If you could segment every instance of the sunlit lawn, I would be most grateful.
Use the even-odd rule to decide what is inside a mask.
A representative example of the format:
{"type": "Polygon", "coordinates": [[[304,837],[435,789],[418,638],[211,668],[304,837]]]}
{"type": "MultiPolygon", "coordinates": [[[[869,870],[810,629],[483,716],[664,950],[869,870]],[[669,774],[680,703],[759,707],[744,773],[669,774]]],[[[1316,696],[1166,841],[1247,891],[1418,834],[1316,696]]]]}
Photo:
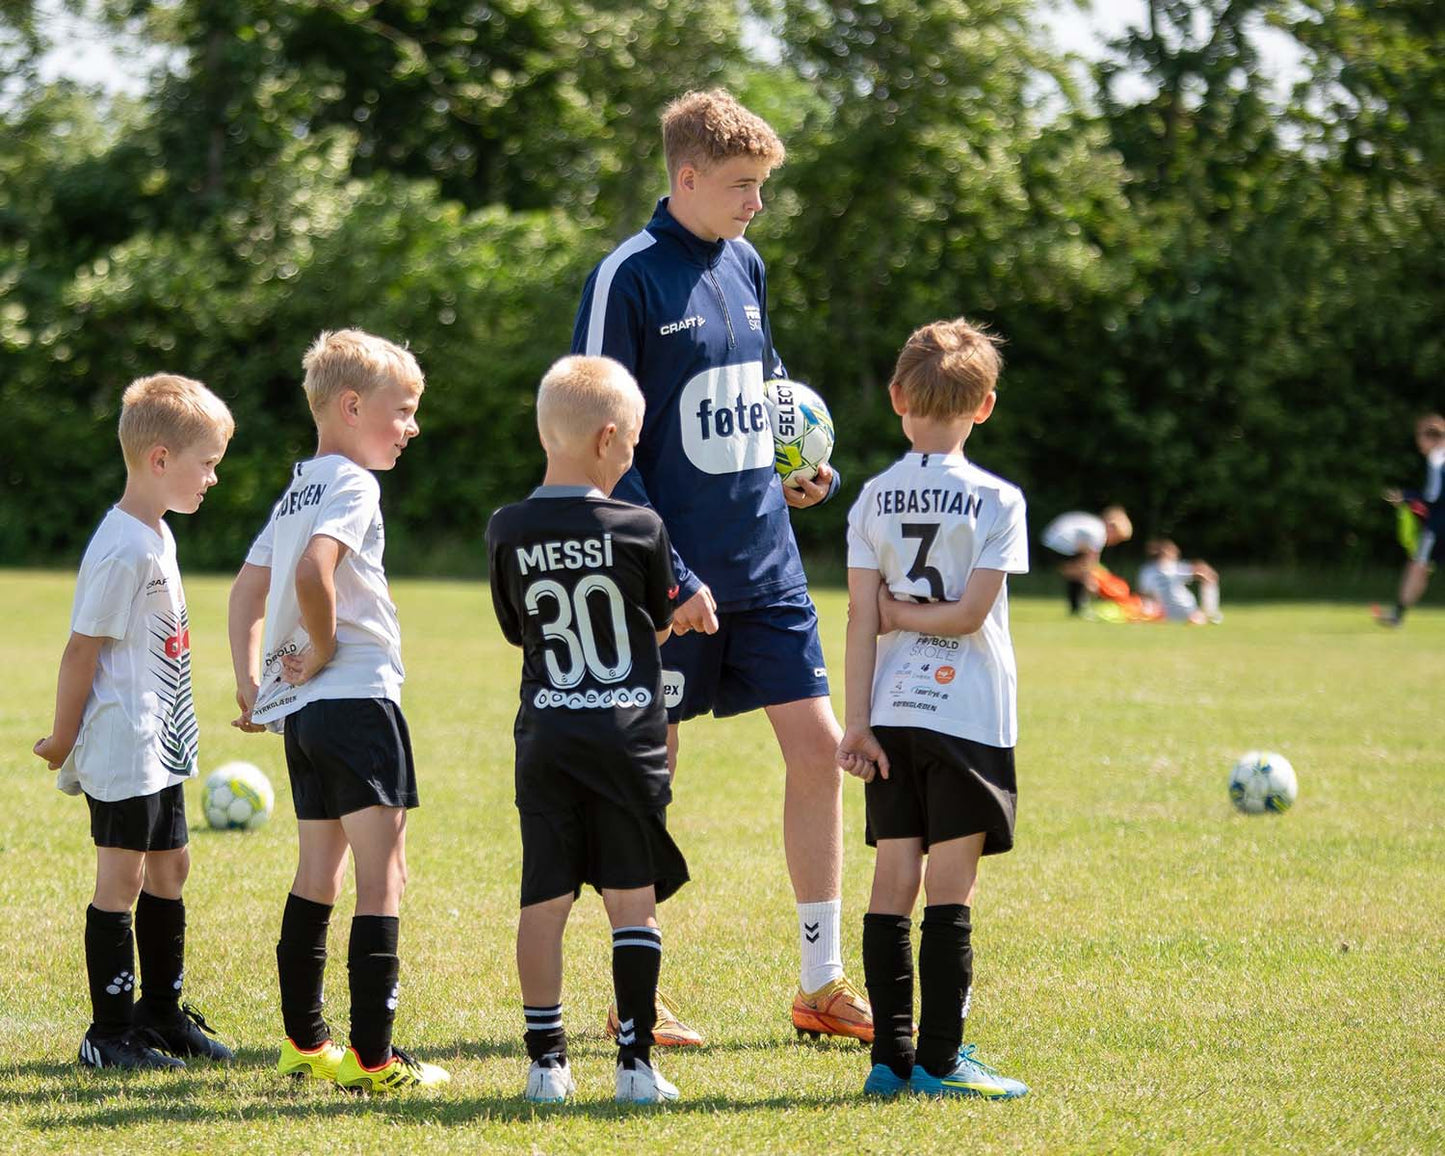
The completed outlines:
{"type": "MultiPolygon", "coordinates": [[[[278,788],[273,824],[252,836],[204,830],[193,783],[187,994],[240,1052],[236,1067],[140,1077],[82,1072],[73,1061],[88,1015],[80,938],[93,864],[84,804],[59,794],[29,747],[47,728],[74,580],[71,575],[0,574],[0,595],[10,612],[0,730],[10,805],[0,814],[0,879],[7,943],[0,975],[0,1135],[7,1150],[332,1152],[627,1151],[1441,1151],[1445,1136],[1445,763],[1441,743],[1445,612],[1421,610],[1400,633],[1380,632],[1357,607],[1305,603],[1231,607],[1222,628],[1118,627],[1067,621],[1054,601],[1016,600],[1013,619],[1021,672],[1020,817],[1017,851],[986,863],[975,919],[977,983],[968,1033],[987,1058],[1034,1088],[1015,1104],[863,1101],[866,1052],[852,1045],[797,1045],[786,1016],[796,977],[796,931],[780,840],[781,766],[762,717],[689,725],[671,822],[695,881],[664,907],[664,983],[711,1040],[706,1049],[659,1056],[684,1098],[665,1110],[618,1110],[611,1104],[612,1050],[600,1032],[610,987],[606,923],[595,896],[580,902],[568,940],[566,1015],[581,1092],[575,1104],[539,1112],[520,1100],[526,1070],[512,948],[520,856],[511,798],[511,726],[519,661],[498,635],[481,585],[398,582],[408,673],[405,706],[416,746],[423,804],[409,827],[410,886],[403,909],[400,1043],[453,1071],[447,1090],[388,1102],[280,1082],[270,1073],[280,1032],[272,953],[292,866],[294,830],[279,739],[233,732],[222,579],[188,579],[204,767],[241,756],[261,765],[278,788]],[[1301,776],[1298,806],[1283,818],[1233,813],[1224,790],[1232,757],[1252,746],[1285,751],[1301,776]]],[[[862,789],[846,784],[845,959],[860,980],[859,935],[872,854],[862,844],[862,789]]],[[[344,1028],[346,896],[334,921],[328,1012],[344,1028]]],[[[837,686],[841,686],[843,598],[818,594],[837,686]]]]}

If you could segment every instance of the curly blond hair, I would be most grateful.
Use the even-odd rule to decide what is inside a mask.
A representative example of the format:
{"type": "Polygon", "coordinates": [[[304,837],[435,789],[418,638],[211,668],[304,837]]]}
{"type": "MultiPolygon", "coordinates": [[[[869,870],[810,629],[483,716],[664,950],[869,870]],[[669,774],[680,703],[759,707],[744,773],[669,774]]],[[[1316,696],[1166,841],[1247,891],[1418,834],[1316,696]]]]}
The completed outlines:
{"type": "Polygon", "coordinates": [[[782,142],[767,122],[743,106],[726,90],[719,88],[706,91],[690,91],[669,103],[661,117],[664,153],[670,179],[675,179],[684,163],[703,169],[738,156],[755,157],[773,169],[783,163],[786,155],[782,142]]]}

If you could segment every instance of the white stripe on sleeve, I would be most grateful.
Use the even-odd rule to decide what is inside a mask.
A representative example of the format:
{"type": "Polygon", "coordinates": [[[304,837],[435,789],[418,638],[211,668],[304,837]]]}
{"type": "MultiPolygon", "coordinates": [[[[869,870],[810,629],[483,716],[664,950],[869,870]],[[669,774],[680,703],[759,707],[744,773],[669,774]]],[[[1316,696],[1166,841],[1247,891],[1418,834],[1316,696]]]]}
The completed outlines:
{"type": "Polygon", "coordinates": [[[643,251],[656,243],[655,237],[644,229],[623,243],[605,259],[598,271],[588,322],[585,350],[587,356],[597,356],[602,354],[608,301],[612,282],[618,269],[630,256],[643,251]]]}

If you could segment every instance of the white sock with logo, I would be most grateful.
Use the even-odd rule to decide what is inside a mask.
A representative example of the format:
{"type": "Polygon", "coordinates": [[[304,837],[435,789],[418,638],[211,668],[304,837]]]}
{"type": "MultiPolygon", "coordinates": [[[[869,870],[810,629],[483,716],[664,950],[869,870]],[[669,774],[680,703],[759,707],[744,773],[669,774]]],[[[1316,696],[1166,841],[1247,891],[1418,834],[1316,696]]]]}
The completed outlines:
{"type": "Polygon", "coordinates": [[[840,923],[841,899],[797,904],[801,952],[800,986],[805,993],[811,994],[843,974],[840,941],[840,923]]]}

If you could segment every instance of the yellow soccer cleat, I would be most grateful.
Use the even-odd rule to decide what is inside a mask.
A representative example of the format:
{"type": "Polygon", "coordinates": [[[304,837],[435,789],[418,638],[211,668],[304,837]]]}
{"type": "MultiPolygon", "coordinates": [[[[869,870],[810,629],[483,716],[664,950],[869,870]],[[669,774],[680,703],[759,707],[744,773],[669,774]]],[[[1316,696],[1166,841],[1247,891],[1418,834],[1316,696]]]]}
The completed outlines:
{"type": "Polygon", "coordinates": [[[364,1066],[354,1048],[347,1047],[336,1078],[338,1086],[354,1091],[381,1094],[408,1090],[420,1087],[433,1087],[450,1082],[450,1074],[441,1067],[414,1059],[400,1049],[393,1047],[391,1059],[375,1069],[364,1066]]]}
{"type": "Polygon", "coordinates": [[[824,1034],[856,1039],[868,1043],[873,1042],[874,1034],[871,1008],[866,998],[846,976],[839,976],[811,994],[798,990],[791,1008],[792,1022],[800,1037],[806,1033],[815,1039],[824,1034]]]}
{"type": "MultiPolygon", "coordinates": [[[[653,1030],[653,1041],[655,1046],[668,1047],[701,1046],[705,1041],[700,1032],[681,1021],[676,1009],[670,1000],[659,991],[655,998],[656,1021],[653,1030]]],[[[619,1030],[619,1021],[615,1004],[609,1007],[605,1030],[607,1035],[615,1040],[619,1030]]]]}
{"type": "Polygon", "coordinates": [[[309,1078],[334,1082],[347,1050],[328,1039],[313,1049],[301,1049],[288,1037],[283,1042],[276,1068],[276,1073],[300,1079],[309,1078]]]}

